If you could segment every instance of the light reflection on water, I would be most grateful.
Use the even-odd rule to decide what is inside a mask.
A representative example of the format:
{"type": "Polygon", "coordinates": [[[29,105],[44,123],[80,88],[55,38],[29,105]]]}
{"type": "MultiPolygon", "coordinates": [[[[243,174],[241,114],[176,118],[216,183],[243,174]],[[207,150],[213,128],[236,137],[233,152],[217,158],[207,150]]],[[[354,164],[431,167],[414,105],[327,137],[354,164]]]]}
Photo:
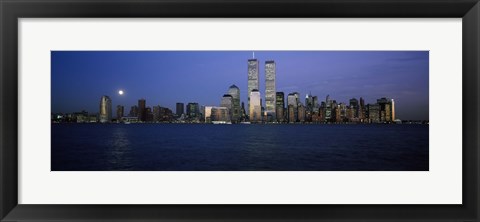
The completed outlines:
{"type": "Polygon", "coordinates": [[[109,139],[108,146],[109,150],[106,151],[107,160],[112,168],[113,169],[118,167],[122,169],[127,169],[131,168],[132,164],[132,157],[131,155],[132,151],[131,144],[128,138],[128,131],[124,128],[114,128],[111,133],[111,137],[109,139]]]}

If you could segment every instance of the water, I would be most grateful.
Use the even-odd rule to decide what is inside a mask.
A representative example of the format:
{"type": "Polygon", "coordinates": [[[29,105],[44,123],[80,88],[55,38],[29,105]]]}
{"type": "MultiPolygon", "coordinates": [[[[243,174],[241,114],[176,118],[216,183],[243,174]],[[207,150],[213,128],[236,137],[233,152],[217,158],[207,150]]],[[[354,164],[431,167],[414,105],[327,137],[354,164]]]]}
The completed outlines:
{"type": "Polygon", "coordinates": [[[424,171],[429,169],[429,160],[428,125],[252,125],[167,124],[52,124],[52,171],[111,171],[126,170],[151,171],[293,171],[424,171]]]}

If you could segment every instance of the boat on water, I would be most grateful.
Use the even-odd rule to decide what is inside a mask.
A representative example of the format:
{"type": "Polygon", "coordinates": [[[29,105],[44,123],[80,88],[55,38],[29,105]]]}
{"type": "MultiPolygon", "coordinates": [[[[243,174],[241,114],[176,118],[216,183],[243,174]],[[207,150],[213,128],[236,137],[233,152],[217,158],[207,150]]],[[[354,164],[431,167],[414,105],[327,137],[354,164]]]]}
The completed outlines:
{"type": "Polygon", "coordinates": [[[251,124],[251,122],[240,122],[240,124],[251,124]]]}

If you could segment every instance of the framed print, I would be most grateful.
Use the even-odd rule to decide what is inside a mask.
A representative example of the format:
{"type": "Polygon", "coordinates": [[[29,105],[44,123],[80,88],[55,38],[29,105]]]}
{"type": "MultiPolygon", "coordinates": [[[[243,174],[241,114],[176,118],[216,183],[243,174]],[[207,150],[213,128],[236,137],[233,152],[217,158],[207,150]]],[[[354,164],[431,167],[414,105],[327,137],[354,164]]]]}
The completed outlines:
{"type": "Polygon", "coordinates": [[[226,220],[279,220],[351,221],[372,220],[399,221],[478,221],[479,209],[478,100],[478,44],[479,6],[477,1],[307,1],[303,2],[281,1],[256,2],[210,1],[48,1],[2,1],[1,113],[1,196],[0,215],[2,221],[87,220],[226,220]]]}

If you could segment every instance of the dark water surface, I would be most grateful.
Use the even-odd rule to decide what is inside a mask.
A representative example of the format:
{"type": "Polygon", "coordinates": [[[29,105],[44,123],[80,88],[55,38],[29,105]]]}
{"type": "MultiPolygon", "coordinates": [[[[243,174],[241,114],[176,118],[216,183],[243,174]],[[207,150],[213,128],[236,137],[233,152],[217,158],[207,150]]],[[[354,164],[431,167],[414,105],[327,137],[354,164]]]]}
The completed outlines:
{"type": "Polygon", "coordinates": [[[423,171],[429,169],[429,129],[427,125],[256,125],[169,124],[52,124],[52,137],[51,162],[53,171],[107,171],[128,170],[151,171],[229,171],[236,170],[247,171],[256,170],[279,171],[356,171],[360,170],[371,171],[423,171]]]}

